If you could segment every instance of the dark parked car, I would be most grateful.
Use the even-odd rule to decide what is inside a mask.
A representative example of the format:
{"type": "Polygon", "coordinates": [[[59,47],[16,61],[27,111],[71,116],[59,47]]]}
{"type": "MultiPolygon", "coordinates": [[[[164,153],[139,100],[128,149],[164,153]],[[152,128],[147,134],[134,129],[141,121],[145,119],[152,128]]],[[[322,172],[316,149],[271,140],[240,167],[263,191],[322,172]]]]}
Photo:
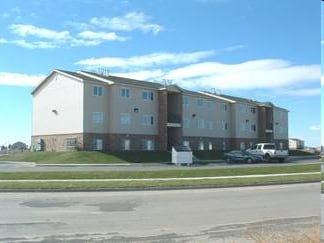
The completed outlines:
{"type": "Polygon", "coordinates": [[[263,157],[259,155],[252,154],[246,151],[236,150],[234,150],[224,154],[224,158],[226,162],[243,162],[250,163],[261,162],[263,161],[263,157]]]}

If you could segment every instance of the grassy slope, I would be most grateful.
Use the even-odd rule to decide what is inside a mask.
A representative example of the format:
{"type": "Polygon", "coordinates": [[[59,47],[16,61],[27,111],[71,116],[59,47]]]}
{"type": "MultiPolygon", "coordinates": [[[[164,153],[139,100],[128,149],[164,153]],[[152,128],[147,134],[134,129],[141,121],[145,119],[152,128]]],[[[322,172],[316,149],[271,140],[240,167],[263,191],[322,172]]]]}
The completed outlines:
{"type": "Polygon", "coordinates": [[[0,161],[22,161],[26,162],[47,163],[123,163],[134,162],[132,163],[141,162],[163,162],[170,161],[171,157],[170,153],[164,152],[122,152],[108,153],[93,151],[82,151],[78,152],[30,152],[14,153],[0,157],[0,161]]]}

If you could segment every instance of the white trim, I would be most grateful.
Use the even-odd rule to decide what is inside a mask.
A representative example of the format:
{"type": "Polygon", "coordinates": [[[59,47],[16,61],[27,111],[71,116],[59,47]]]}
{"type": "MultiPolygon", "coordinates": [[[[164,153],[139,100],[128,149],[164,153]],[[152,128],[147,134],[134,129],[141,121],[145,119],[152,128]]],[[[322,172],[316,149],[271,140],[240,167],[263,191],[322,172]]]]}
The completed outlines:
{"type": "Polygon", "coordinates": [[[208,96],[219,99],[225,101],[232,103],[236,103],[236,101],[228,99],[223,97],[208,93],[200,91],[198,91],[198,93],[203,94],[207,96],[208,96]]]}
{"type": "MultiPolygon", "coordinates": [[[[67,76],[71,78],[75,79],[81,82],[83,82],[83,79],[79,78],[74,76],[58,70],[56,68],[55,70],[54,68],[53,73],[56,72],[65,76],[67,76]]],[[[49,77],[51,75],[50,73],[49,77]]]]}
{"type": "Polygon", "coordinates": [[[106,79],[104,78],[98,77],[94,75],[80,71],[76,72],[83,75],[97,80],[100,81],[104,82],[110,85],[114,84],[114,82],[106,79]]]}
{"type": "Polygon", "coordinates": [[[60,71],[56,69],[55,69],[51,71],[44,79],[40,81],[32,91],[31,93],[32,95],[46,82],[49,78],[50,77],[55,73],[60,74],[67,77],[74,79],[80,82],[83,82],[83,79],[76,77],[72,75],[66,73],[62,71],[60,71]]]}

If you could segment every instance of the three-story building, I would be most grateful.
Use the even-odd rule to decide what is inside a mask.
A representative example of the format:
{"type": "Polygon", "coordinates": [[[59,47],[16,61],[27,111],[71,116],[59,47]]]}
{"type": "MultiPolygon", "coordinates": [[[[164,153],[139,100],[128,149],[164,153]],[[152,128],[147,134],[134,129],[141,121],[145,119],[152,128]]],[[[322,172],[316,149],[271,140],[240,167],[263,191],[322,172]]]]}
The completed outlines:
{"type": "Polygon", "coordinates": [[[275,142],[282,148],[288,148],[288,111],[272,104],[259,102],[237,97],[201,92],[189,91],[175,85],[166,86],[162,84],[88,72],[74,72],[59,70],[53,70],[32,92],[33,100],[32,145],[39,146],[48,151],[81,150],[105,150],[109,151],[122,150],[169,150],[173,145],[185,144],[195,150],[216,150],[245,149],[257,142],[275,142]]]}

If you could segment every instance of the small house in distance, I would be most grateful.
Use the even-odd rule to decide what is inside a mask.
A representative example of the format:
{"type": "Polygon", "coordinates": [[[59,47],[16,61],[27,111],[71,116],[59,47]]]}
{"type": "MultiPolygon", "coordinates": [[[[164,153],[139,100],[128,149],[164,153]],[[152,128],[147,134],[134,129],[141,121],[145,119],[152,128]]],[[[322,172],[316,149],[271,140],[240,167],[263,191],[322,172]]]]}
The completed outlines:
{"type": "Polygon", "coordinates": [[[296,138],[290,138],[289,141],[289,149],[292,150],[304,149],[304,140],[296,138]]]}

